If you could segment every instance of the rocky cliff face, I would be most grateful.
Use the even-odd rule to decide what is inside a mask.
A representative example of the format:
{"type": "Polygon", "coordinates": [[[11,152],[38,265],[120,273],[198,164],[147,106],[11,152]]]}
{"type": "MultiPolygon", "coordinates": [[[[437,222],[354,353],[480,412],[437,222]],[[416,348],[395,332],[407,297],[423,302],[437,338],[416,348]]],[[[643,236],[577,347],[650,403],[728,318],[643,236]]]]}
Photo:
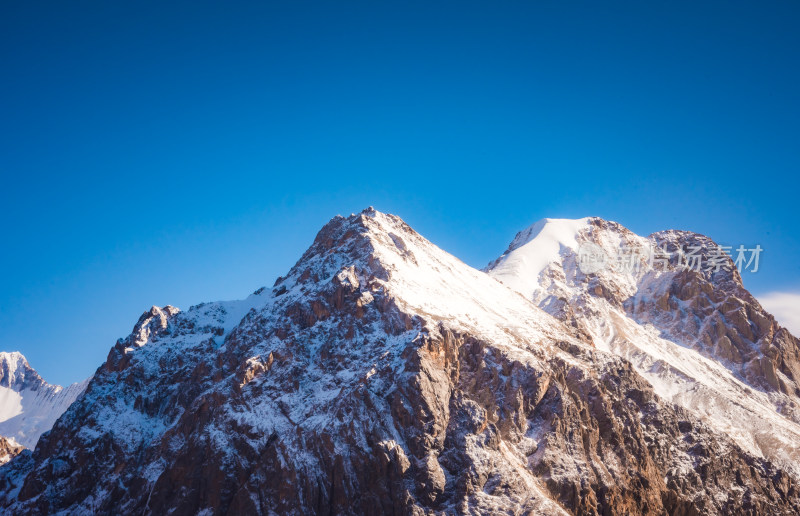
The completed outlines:
{"type": "MultiPolygon", "coordinates": [[[[695,271],[678,270],[675,255],[667,268],[671,273],[656,281],[652,278],[641,285],[640,292],[628,303],[627,311],[640,322],[651,323],[672,340],[685,343],[694,349],[727,365],[736,376],[759,390],[787,395],[774,398],[786,401],[781,406],[792,419],[799,421],[797,414],[797,402],[800,395],[800,351],[798,340],[776,322],[743,286],[737,270],[729,260],[728,269],[695,271]]],[[[669,250],[695,247],[707,254],[718,245],[705,236],[687,232],[668,231],[654,234],[650,237],[654,244],[669,250]]]]}
{"type": "MultiPolygon", "coordinates": [[[[571,281],[557,275],[561,246],[543,266],[554,279],[535,300],[444,253],[397,218],[370,209],[347,218],[337,217],[327,224],[287,276],[242,301],[203,304],[182,312],[172,307],[154,308],[142,315],[130,336],[116,344],[86,389],[31,454],[22,455],[0,469],[1,504],[7,513],[186,514],[767,514],[792,514],[800,511],[797,476],[789,464],[751,448],[654,384],[641,371],[641,360],[629,360],[607,339],[602,341],[589,311],[606,305],[586,306],[557,289],[571,281]],[[543,302],[563,319],[556,318],[537,306],[543,302]]],[[[640,327],[637,310],[626,308],[641,290],[638,277],[618,286],[599,277],[575,281],[640,327]]],[[[792,429],[797,424],[778,413],[768,393],[762,391],[764,408],[792,429]]],[[[727,367],[718,366],[725,379],[752,389],[727,367]]]]}

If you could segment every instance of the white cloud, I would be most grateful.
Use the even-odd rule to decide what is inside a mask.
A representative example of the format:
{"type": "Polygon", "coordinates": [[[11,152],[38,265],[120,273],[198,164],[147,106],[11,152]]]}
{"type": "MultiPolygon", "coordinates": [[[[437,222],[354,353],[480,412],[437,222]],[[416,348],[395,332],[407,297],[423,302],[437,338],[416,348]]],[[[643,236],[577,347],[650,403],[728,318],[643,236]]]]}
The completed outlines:
{"type": "Polygon", "coordinates": [[[759,301],[765,309],[775,317],[779,324],[785,327],[795,336],[800,336],[800,293],[773,292],[763,295],[757,297],[759,301]]]}

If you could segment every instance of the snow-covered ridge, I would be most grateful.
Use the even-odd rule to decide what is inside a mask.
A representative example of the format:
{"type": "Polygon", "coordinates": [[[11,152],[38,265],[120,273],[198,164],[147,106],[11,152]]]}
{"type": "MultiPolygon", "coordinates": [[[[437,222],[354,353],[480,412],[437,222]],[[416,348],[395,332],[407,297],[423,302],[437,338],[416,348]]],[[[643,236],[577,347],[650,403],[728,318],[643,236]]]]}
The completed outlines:
{"type": "Polygon", "coordinates": [[[0,435],[29,448],[34,448],[41,434],[48,431],[69,406],[86,389],[89,379],[71,385],[65,388],[61,386],[48,384],[30,365],[25,357],[19,352],[0,352],[0,435]]]}
{"type": "Polygon", "coordinates": [[[491,271],[491,275],[501,281],[505,278],[509,279],[508,284],[525,296],[530,298],[539,286],[539,277],[546,267],[557,260],[565,249],[577,251],[579,246],[578,237],[579,233],[587,228],[590,218],[576,219],[553,219],[545,218],[535,223],[528,228],[518,233],[505,253],[487,266],[485,270],[491,271]]]}

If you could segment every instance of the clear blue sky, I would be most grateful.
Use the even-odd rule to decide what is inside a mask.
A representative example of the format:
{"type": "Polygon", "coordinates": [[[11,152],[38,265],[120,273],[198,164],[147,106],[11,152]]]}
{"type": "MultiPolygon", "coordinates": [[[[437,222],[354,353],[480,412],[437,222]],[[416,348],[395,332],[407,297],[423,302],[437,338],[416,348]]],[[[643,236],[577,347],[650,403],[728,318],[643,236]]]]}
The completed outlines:
{"type": "Polygon", "coordinates": [[[198,302],[242,297],[286,272],[329,218],[371,206],[399,215],[435,243],[479,268],[502,252],[516,232],[540,218],[596,215],[618,221],[642,235],[665,228],[693,229],[727,244],[762,245],[761,271],[745,278],[753,292],[800,291],[800,222],[797,211],[800,162],[800,4],[796,2],[358,2],[45,2],[12,0],[0,5],[0,147],[2,250],[0,261],[0,350],[21,350],[48,381],[65,384],[84,378],[103,362],[115,340],[128,334],[139,315],[153,304],[187,307],[198,302]]]}

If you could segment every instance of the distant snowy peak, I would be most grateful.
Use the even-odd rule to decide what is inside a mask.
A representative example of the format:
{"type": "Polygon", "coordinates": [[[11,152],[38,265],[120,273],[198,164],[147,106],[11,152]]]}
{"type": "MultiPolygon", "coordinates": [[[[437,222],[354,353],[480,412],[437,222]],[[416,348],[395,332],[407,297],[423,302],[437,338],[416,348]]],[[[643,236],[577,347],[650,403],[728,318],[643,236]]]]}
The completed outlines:
{"type": "Polygon", "coordinates": [[[42,378],[29,364],[27,360],[20,352],[15,351],[13,352],[0,352],[0,386],[4,387],[21,389],[24,388],[35,389],[47,384],[42,378]]]}
{"type": "Polygon", "coordinates": [[[30,365],[25,357],[20,352],[0,352],[0,436],[14,441],[7,447],[12,450],[17,443],[32,449],[42,433],[50,429],[58,418],[85,389],[89,380],[73,384],[65,388],[61,386],[48,384],[30,365]]]}

